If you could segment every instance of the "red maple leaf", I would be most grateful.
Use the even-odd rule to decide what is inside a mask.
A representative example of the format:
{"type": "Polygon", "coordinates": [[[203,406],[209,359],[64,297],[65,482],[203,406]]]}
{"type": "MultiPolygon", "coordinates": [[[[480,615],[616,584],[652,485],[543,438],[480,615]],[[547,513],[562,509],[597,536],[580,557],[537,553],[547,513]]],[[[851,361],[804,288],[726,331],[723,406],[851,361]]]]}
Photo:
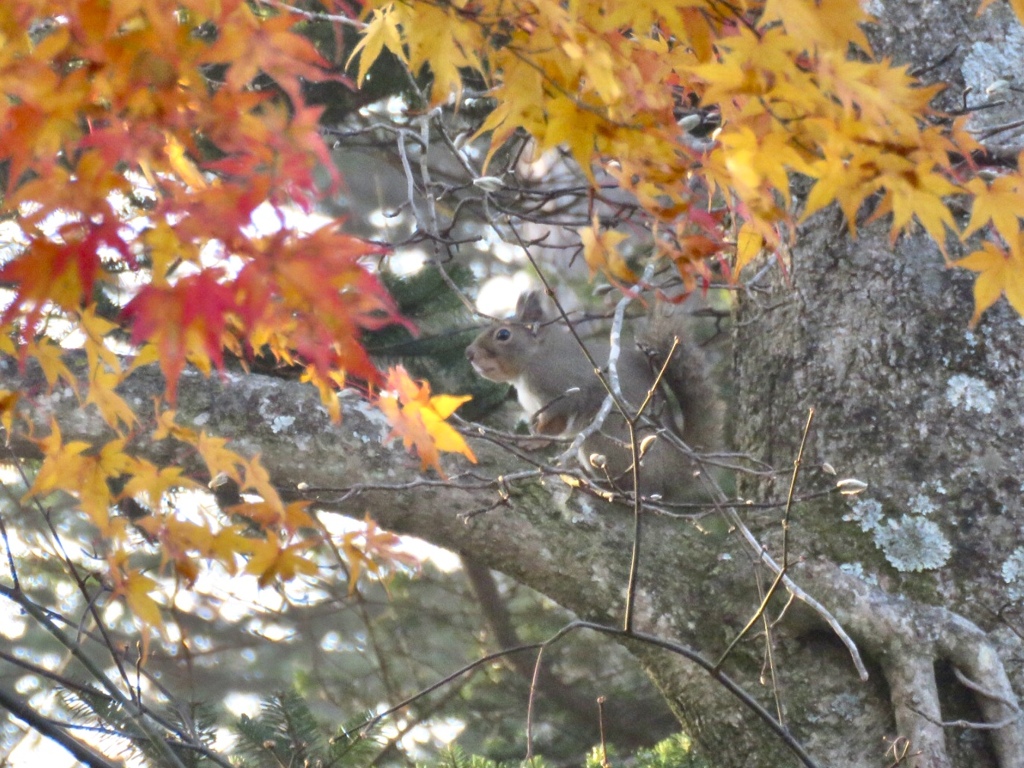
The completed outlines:
{"type": "Polygon", "coordinates": [[[208,269],[182,278],[172,285],[144,287],[123,309],[122,316],[132,323],[132,342],[138,344],[145,342],[155,345],[161,368],[167,380],[168,399],[175,401],[177,381],[188,359],[206,373],[211,363],[219,369],[223,366],[224,334],[228,316],[237,310],[233,286],[220,283],[221,270],[208,269]]]}

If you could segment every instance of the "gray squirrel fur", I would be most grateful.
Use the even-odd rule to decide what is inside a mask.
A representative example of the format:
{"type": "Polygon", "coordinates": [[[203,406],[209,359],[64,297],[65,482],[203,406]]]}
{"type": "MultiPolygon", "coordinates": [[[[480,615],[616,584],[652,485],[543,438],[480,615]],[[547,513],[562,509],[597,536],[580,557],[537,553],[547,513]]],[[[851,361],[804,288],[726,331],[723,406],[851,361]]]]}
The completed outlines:
{"type": "MultiPolygon", "coordinates": [[[[520,295],[514,318],[493,324],[480,333],[465,353],[478,374],[493,381],[512,383],[535,434],[571,438],[591,424],[608,394],[576,339],[550,308],[542,292],[532,291],[520,295]]],[[[632,413],[636,412],[655,380],[677,336],[680,340],[637,433],[638,443],[661,430],[671,431],[697,452],[716,449],[720,438],[721,406],[714,388],[708,378],[704,356],[688,335],[683,320],[671,305],[658,305],[637,333],[636,343],[622,342],[616,367],[622,395],[632,413]]],[[[692,497],[696,489],[693,474],[697,466],[665,438],[658,438],[643,455],[640,466],[641,494],[671,500],[692,497]]],[[[614,409],[597,432],[587,438],[581,450],[581,463],[599,478],[610,479],[618,490],[631,491],[631,459],[626,423],[614,409]],[[603,467],[592,467],[592,456],[604,456],[603,467]]],[[[584,342],[594,359],[606,375],[610,347],[606,340],[584,342]]]]}

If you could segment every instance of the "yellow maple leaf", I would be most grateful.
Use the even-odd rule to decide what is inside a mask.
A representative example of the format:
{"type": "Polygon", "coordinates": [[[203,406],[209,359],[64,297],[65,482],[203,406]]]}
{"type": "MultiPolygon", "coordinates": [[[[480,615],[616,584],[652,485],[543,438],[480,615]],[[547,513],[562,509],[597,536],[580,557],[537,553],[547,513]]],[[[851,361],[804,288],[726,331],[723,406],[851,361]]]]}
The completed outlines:
{"type": "Polygon", "coordinates": [[[399,18],[394,5],[390,4],[382,8],[373,10],[371,20],[362,31],[360,39],[346,63],[347,68],[357,54],[361,54],[356,82],[362,84],[369,69],[385,48],[394,55],[404,64],[409,65],[398,26],[399,18]]]}
{"type": "Polygon", "coordinates": [[[248,465],[243,457],[227,447],[228,440],[223,438],[208,435],[205,430],[200,433],[194,444],[206,464],[210,477],[216,477],[221,473],[241,484],[241,479],[238,468],[248,465]]]}
{"type": "Polygon", "coordinates": [[[245,571],[258,577],[258,585],[263,588],[273,581],[278,579],[283,582],[292,581],[298,574],[315,575],[319,568],[314,561],[302,555],[316,543],[311,541],[300,541],[284,547],[270,538],[253,544],[253,551],[246,565],[245,571]]]}
{"type": "Polygon", "coordinates": [[[170,166],[182,180],[195,189],[204,189],[208,186],[205,178],[188,155],[186,149],[177,138],[169,134],[166,138],[164,150],[170,166]]]}
{"type": "Polygon", "coordinates": [[[402,365],[388,370],[386,389],[378,397],[378,405],[393,426],[389,439],[401,436],[406,449],[415,447],[421,461],[421,468],[433,467],[442,478],[447,477],[440,465],[439,451],[458,452],[475,464],[476,458],[462,436],[445,421],[461,404],[470,400],[472,396],[455,396],[449,395],[431,396],[429,382],[419,383],[411,379],[402,365]]]}
{"type": "Polygon", "coordinates": [[[279,524],[283,516],[283,511],[280,506],[265,501],[247,502],[228,507],[226,511],[232,515],[238,515],[250,520],[262,529],[273,528],[279,524]]]}
{"type": "Polygon", "coordinates": [[[106,423],[116,431],[120,431],[120,427],[131,428],[137,422],[137,418],[133,410],[123,398],[115,392],[115,388],[121,383],[123,378],[119,373],[108,370],[104,365],[100,364],[90,372],[90,383],[86,403],[95,405],[106,423]]]}
{"type": "Polygon", "coordinates": [[[180,467],[167,467],[159,468],[147,461],[135,459],[130,471],[131,476],[118,498],[132,497],[144,494],[150,507],[154,508],[158,507],[163,496],[172,489],[183,488],[198,489],[201,485],[184,475],[184,470],[180,467]]]}
{"type": "Polygon", "coordinates": [[[583,247],[583,254],[592,278],[599,272],[604,273],[610,280],[634,283],[637,279],[635,273],[628,267],[618,246],[629,237],[626,234],[616,230],[602,230],[595,215],[591,226],[579,229],[579,233],[583,247]]]}
{"type": "Polygon", "coordinates": [[[285,511],[283,503],[276,489],[272,483],[269,474],[261,462],[258,453],[252,460],[244,463],[245,471],[245,478],[241,485],[243,490],[252,490],[258,495],[277,512],[279,519],[283,519],[285,511]]]}
{"type": "Polygon", "coordinates": [[[224,527],[216,532],[211,543],[209,555],[223,566],[230,575],[234,575],[237,571],[237,556],[251,554],[260,541],[246,535],[246,526],[239,524],[224,527]]]}
{"type": "Polygon", "coordinates": [[[118,355],[106,345],[104,340],[108,334],[118,328],[116,324],[97,314],[93,306],[89,306],[78,312],[78,323],[86,338],[83,346],[87,355],[89,371],[98,370],[100,362],[104,363],[109,371],[120,373],[121,365],[118,355]]]}
{"type": "Polygon", "coordinates": [[[974,300],[975,306],[971,321],[972,328],[978,321],[982,313],[996,301],[1004,293],[1011,305],[1019,314],[1024,315],[1024,258],[1021,254],[1021,244],[1015,249],[1008,252],[991,242],[985,242],[980,251],[976,251],[955,262],[955,265],[978,273],[974,287],[974,300]]]}
{"type": "Polygon", "coordinates": [[[25,498],[45,494],[58,489],[70,491],[76,490],[81,479],[87,459],[82,455],[90,446],[87,442],[75,441],[64,445],[58,424],[53,420],[50,435],[39,440],[38,444],[44,456],[43,463],[38,471],[30,488],[25,494],[25,498]]]}
{"type": "Polygon", "coordinates": [[[155,580],[143,574],[132,571],[125,579],[123,586],[123,594],[130,610],[141,622],[148,626],[158,626],[161,622],[160,607],[151,595],[156,591],[159,585],[155,580]]]}
{"type": "Polygon", "coordinates": [[[424,4],[417,6],[417,23],[408,29],[407,40],[411,70],[418,71],[422,65],[428,64],[433,74],[430,101],[431,105],[442,103],[454,92],[456,105],[461,103],[462,80],[460,69],[484,70],[476,51],[483,49],[485,45],[479,26],[462,23],[450,7],[424,4]]]}
{"type": "Polygon", "coordinates": [[[1003,240],[1013,249],[1017,248],[1020,229],[1020,219],[1024,214],[1024,178],[1016,173],[997,177],[988,186],[979,178],[971,179],[966,185],[967,189],[974,197],[970,220],[963,233],[964,238],[984,226],[990,221],[1003,240]]]}
{"type": "Polygon", "coordinates": [[[912,173],[891,174],[883,177],[882,183],[886,190],[886,201],[892,206],[893,220],[891,232],[893,239],[906,228],[912,217],[916,218],[942,251],[945,253],[946,227],[953,231],[957,230],[952,214],[942,199],[960,190],[944,177],[930,170],[915,169],[912,173]]]}
{"type": "Polygon", "coordinates": [[[752,222],[745,222],[740,228],[737,237],[735,268],[735,274],[738,276],[745,266],[758,256],[763,250],[765,241],[763,236],[752,222]]]}
{"type": "Polygon", "coordinates": [[[300,500],[289,503],[285,506],[282,523],[284,530],[291,535],[297,532],[301,529],[318,529],[319,527],[307,510],[312,505],[312,501],[308,500],[300,500]]]}
{"type": "Polygon", "coordinates": [[[157,627],[161,625],[160,605],[151,596],[159,587],[158,582],[129,566],[127,553],[118,550],[107,557],[109,568],[108,574],[111,584],[113,599],[123,598],[133,616],[146,626],[157,627]]]}
{"type": "Polygon", "coordinates": [[[563,144],[567,146],[580,168],[592,184],[596,183],[592,167],[596,139],[604,121],[600,115],[583,108],[570,99],[560,95],[548,99],[545,105],[545,126],[534,134],[538,137],[538,152],[542,153],[563,144]]]}
{"type": "Polygon", "coordinates": [[[590,38],[581,46],[571,41],[563,42],[563,49],[582,66],[585,82],[592,85],[604,105],[612,105],[623,96],[622,74],[622,63],[614,59],[607,43],[601,38],[590,38]]]}
{"type": "Polygon", "coordinates": [[[64,350],[56,343],[44,336],[39,339],[29,342],[25,352],[26,356],[35,358],[41,367],[48,384],[52,388],[58,379],[65,381],[77,395],[78,391],[76,379],[64,361],[64,350]]]}
{"type": "Polygon", "coordinates": [[[341,404],[338,393],[345,385],[345,373],[341,371],[331,371],[325,376],[312,367],[306,367],[299,380],[304,383],[308,382],[313,384],[317,389],[322,403],[328,411],[331,420],[336,423],[341,420],[341,404]]]}
{"type": "Polygon", "coordinates": [[[775,194],[779,193],[789,200],[789,180],[788,169],[803,170],[804,162],[793,146],[791,137],[783,133],[770,133],[761,137],[748,127],[742,126],[738,130],[724,133],[721,138],[721,147],[718,151],[725,158],[725,166],[731,175],[732,185],[743,198],[756,203],[759,210],[773,207],[775,194]]]}
{"type": "Polygon", "coordinates": [[[115,532],[110,528],[109,509],[114,500],[108,481],[129,473],[134,467],[134,460],[124,452],[126,438],[119,438],[106,443],[95,456],[80,457],[73,488],[66,485],[64,489],[78,496],[82,511],[87,514],[103,535],[110,536],[115,532]]]}
{"type": "Polygon", "coordinates": [[[844,51],[851,42],[871,56],[872,49],[860,25],[871,18],[863,10],[859,0],[766,0],[760,24],[782,21],[788,34],[798,41],[807,50],[812,52],[822,46],[844,51]]]}
{"type": "Polygon", "coordinates": [[[132,372],[138,369],[161,361],[160,350],[157,345],[148,342],[141,345],[132,360],[129,371],[132,372]]]}
{"type": "Polygon", "coordinates": [[[741,26],[738,33],[716,42],[720,52],[719,58],[688,67],[689,71],[699,80],[706,84],[702,96],[704,102],[721,104],[723,110],[756,108],[756,104],[747,104],[745,99],[733,101],[734,97],[752,96],[759,97],[767,93],[773,83],[778,81],[785,72],[797,72],[793,60],[796,52],[794,42],[780,27],[773,27],[760,34],[741,26]]]}
{"type": "Polygon", "coordinates": [[[169,437],[189,444],[195,444],[199,439],[199,435],[195,430],[175,424],[176,410],[172,409],[162,409],[160,400],[156,398],[155,403],[157,427],[154,431],[153,440],[160,441],[169,437]]]}
{"type": "Polygon", "coordinates": [[[494,90],[493,96],[498,103],[471,138],[471,141],[492,131],[490,146],[481,169],[486,170],[495,152],[520,128],[534,136],[543,136],[547,128],[547,121],[544,106],[549,99],[546,88],[545,74],[541,69],[519,58],[513,58],[504,63],[504,79],[494,90]]]}

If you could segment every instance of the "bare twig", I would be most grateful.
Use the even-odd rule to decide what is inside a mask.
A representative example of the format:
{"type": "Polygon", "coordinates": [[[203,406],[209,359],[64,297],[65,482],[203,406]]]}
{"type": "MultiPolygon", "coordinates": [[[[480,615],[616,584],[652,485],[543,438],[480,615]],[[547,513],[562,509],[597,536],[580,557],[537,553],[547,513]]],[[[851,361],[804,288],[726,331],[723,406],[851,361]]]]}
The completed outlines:
{"type": "Polygon", "coordinates": [[[1010,122],[995,126],[978,134],[975,138],[979,141],[984,141],[1004,132],[1024,127],[1024,120],[1016,120],[1010,122]]]}
{"type": "Polygon", "coordinates": [[[748,622],[728,646],[715,665],[716,669],[720,667],[735,647],[763,615],[770,601],[785,578],[788,567],[788,541],[789,519],[799,472],[802,462],[807,438],[814,416],[813,406],[809,411],[796,457],[782,522],[783,538],[782,551],[783,563],[776,573],[776,577],[761,602],[757,610],[748,622]]]}
{"type": "Polygon", "coordinates": [[[538,681],[542,665],[543,655],[546,645],[541,645],[536,654],[529,690],[527,710],[526,735],[527,745],[527,752],[524,759],[527,761],[531,760],[533,755],[533,742],[532,738],[533,732],[534,701],[538,687],[538,681]]]}
{"type": "Polygon", "coordinates": [[[953,673],[961,684],[989,699],[1003,704],[1019,714],[1020,708],[1017,702],[986,688],[980,684],[967,677],[964,673],[954,666],[953,673]]]}
{"type": "Polygon", "coordinates": [[[679,345],[679,338],[676,337],[656,378],[635,415],[627,420],[632,460],[633,502],[634,527],[624,620],[624,629],[627,633],[633,630],[633,613],[639,570],[641,537],[642,531],[642,504],[640,491],[639,470],[640,458],[636,435],[636,427],[637,423],[652,400],[679,345]]]}

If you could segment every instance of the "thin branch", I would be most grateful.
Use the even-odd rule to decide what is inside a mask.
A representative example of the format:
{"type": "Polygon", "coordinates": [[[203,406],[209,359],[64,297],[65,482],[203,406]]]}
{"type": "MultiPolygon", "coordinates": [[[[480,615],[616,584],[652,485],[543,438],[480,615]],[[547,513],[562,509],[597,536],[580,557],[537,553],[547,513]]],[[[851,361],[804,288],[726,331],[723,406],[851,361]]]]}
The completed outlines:
{"type": "Polygon", "coordinates": [[[803,459],[808,434],[813,421],[815,411],[812,406],[809,411],[796,457],[782,522],[783,538],[783,560],[782,567],[778,569],[775,579],[762,600],[757,610],[744,627],[728,646],[715,665],[716,670],[720,667],[735,647],[763,615],[776,591],[785,578],[788,567],[788,541],[789,519],[800,469],[803,459]]]}
{"type": "Polygon", "coordinates": [[[367,23],[343,15],[312,11],[305,10],[286,3],[281,0],[259,0],[260,3],[285,10],[311,20],[320,20],[347,25],[359,30],[363,30],[367,27],[367,23]]]}
{"type": "Polygon", "coordinates": [[[1020,712],[1020,708],[1017,702],[1010,699],[986,688],[969,678],[962,672],[958,668],[954,666],[953,673],[961,684],[970,689],[989,699],[1003,704],[1015,712],[1020,712]]]}
{"type": "Polygon", "coordinates": [[[90,768],[117,768],[121,764],[112,762],[86,744],[75,738],[65,730],[66,726],[57,723],[43,716],[24,701],[3,688],[0,688],[0,707],[6,710],[45,737],[63,747],[77,760],[90,768]]]}
{"type": "Polygon", "coordinates": [[[163,722],[153,713],[145,709],[140,701],[123,693],[73,638],[69,637],[51,618],[47,611],[33,601],[23,592],[0,585],[0,593],[20,606],[61,644],[125,710],[133,719],[140,729],[163,753],[169,764],[180,768],[184,767],[177,755],[172,751],[164,738],[154,730],[147,720],[147,716],[157,722],[160,727],[173,732],[174,728],[163,722]]]}
{"type": "Polygon", "coordinates": [[[1024,127],[1024,120],[1015,120],[1010,122],[995,126],[977,135],[976,138],[979,141],[984,141],[1004,132],[1024,127]]]}
{"type": "Polygon", "coordinates": [[[533,754],[533,720],[535,695],[538,688],[538,682],[542,667],[543,655],[545,648],[543,644],[538,650],[535,659],[529,690],[527,709],[526,734],[527,746],[527,752],[523,761],[531,761],[533,754]]]}
{"type": "Polygon", "coordinates": [[[671,360],[678,348],[680,341],[676,336],[670,350],[657,376],[635,416],[627,421],[632,458],[633,504],[634,526],[630,567],[628,579],[624,623],[624,631],[633,632],[633,611],[638,580],[642,526],[642,504],[639,480],[639,471],[640,457],[636,437],[636,424],[651,401],[663,378],[671,360]]]}
{"type": "Polygon", "coordinates": [[[960,719],[953,721],[943,721],[930,716],[919,709],[910,706],[909,709],[934,725],[944,728],[962,728],[981,731],[990,730],[999,730],[1019,720],[1021,716],[1019,712],[1007,717],[1000,721],[992,723],[984,722],[976,722],[960,719]]]}
{"type": "MultiPolygon", "coordinates": [[[[0,537],[2,537],[7,558],[9,570],[12,581],[13,589],[20,590],[20,584],[17,570],[13,555],[7,530],[3,515],[0,515],[0,537]]],[[[5,492],[10,498],[14,499],[13,495],[10,491],[6,484],[2,484],[5,492]]]]}
{"type": "MultiPolygon", "coordinates": [[[[816,599],[791,580],[789,576],[783,576],[783,583],[790,592],[809,607],[822,618],[847,648],[861,681],[869,680],[869,674],[855,643],[832,613],[816,599]]],[[[757,540],[735,510],[730,508],[726,517],[737,529],[762,563],[776,574],[782,569],[757,540]]]]}

